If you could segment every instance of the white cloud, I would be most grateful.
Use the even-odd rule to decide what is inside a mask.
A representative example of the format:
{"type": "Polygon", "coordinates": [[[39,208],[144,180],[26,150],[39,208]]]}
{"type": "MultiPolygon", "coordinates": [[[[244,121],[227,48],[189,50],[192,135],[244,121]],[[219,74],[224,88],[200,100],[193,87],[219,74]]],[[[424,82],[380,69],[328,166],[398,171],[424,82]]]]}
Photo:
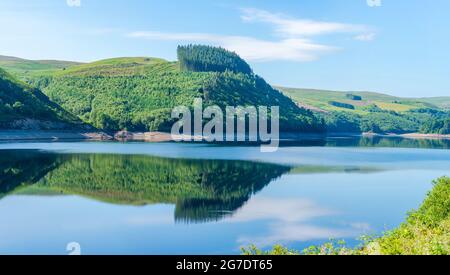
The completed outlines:
{"type": "Polygon", "coordinates": [[[270,24],[278,38],[273,40],[269,40],[246,36],[221,35],[205,33],[171,33],[165,32],[143,31],[133,32],[127,35],[130,37],[154,40],[171,40],[190,43],[205,43],[223,47],[227,49],[235,52],[247,60],[259,62],[272,61],[291,61],[304,62],[316,60],[325,54],[336,52],[340,48],[321,44],[314,41],[312,37],[323,35],[339,33],[350,33],[357,35],[354,39],[365,41],[369,41],[375,39],[375,33],[369,33],[369,28],[365,26],[333,22],[317,21],[306,19],[296,19],[280,14],[271,13],[267,11],[256,9],[241,9],[241,17],[244,22],[257,22],[270,24]]]}
{"type": "Polygon", "coordinates": [[[318,21],[306,19],[299,19],[293,18],[280,14],[271,13],[263,10],[255,9],[241,9],[242,13],[241,18],[247,22],[259,22],[268,23],[274,26],[276,32],[283,35],[291,37],[323,35],[333,33],[354,33],[365,32],[368,28],[362,25],[357,25],[332,22],[318,21]]]}
{"type": "Polygon", "coordinates": [[[70,7],[80,7],[81,5],[81,0],[66,0],[67,5],[70,7]]]}
{"type": "Polygon", "coordinates": [[[361,34],[354,37],[355,40],[362,41],[373,41],[375,39],[376,35],[375,33],[367,33],[365,34],[361,34]]]}
{"type": "Polygon", "coordinates": [[[246,222],[260,220],[276,220],[282,222],[287,222],[291,223],[296,222],[303,222],[315,218],[333,215],[337,213],[336,212],[318,205],[312,201],[305,199],[290,199],[282,198],[284,199],[262,198],[254,198],[248,202],[245,206],[238,211],[231,217],[227,218],[224,222],[246,222]]]}
{"type": "Polygon", "coordinates": [[[337,48],[329,46],[318,44],[308,39],[298,38],[283,39],[278,41],[263,40],[244,36],[232,36],[218,35],[203,33],[175,33],[149,32],[141,31],[128,34],[130,37],[157,40],[170,40],[188,42],[200,42],[212,44],[223,47],[229,50],[234,51],[244,58],[250,61],[272,61],[276,60],[295,61],[303,62],[317,60],[321,55],[339,50],[337,48]]]}
{"type": "Polygon", "coordinates": [[[336,239],[359,236],[363,233],[370,230],[370,225],[363,222],[343,222],[342,224],[332,227],[313,225],[313,220],[324,217],[335,217],[340,214],[337,211],[323,207],[314,202],[307,199],[289,199],[259,198],[253,198],[242,208],[232,216],[224,220],[223,223],[266,221],[272,222],[268,232],[263,232],[259,235],[246,236],[242,236],[236,241],[241,245],[246,246],[250,244],[254,244],[259,247],[265,247],[280,243],[299,242],[318,240],[327,240],[331,238],[336,238],[336,239]]]}

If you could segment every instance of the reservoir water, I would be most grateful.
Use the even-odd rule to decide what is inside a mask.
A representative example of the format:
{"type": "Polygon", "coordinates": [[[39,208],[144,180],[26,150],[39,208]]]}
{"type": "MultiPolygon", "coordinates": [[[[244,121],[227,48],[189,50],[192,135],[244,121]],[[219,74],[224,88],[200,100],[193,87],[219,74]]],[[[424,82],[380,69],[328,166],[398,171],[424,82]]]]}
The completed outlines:
{"type": "Polygon", "coordinates": [[[448,141],[424,141],[396,139],[337,138],[324,140],[286,143],[275,153],[261,153],[258,146],[225,146],[205,144],[88,142],[44,143],[0,143],[0,254],[68,254],[67,245],[73,242],[79,243],[82,254],[240,254],[240,248],[253,244],[265,249],[279,243],[298,250],[326,242],[332,238],[346,241],[350,246],[359,244],[358,239],[364,235],[378,235],[397,226],[405,220],[407,212],[419,206],[432,186],[433,180],[446,175],[450,176],[450,147],[448,141]]]}

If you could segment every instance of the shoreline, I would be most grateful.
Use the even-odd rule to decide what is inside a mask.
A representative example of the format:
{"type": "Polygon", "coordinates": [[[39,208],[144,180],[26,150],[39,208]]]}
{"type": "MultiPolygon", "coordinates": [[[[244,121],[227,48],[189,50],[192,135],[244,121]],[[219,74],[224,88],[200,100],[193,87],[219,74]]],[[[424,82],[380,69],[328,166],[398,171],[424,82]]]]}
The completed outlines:
{"type": "Polygon", "coordinates": [[[54,131],[32,130],[0,130],[0,141],[49,141],[72,140],[89,140],[94,141],[109,140],[113,140],[113,137],[103,132],[79,131],[72,131],[68,130],[54,131]]]}
{"type": "MultiPolygon", "coordinates": [[[[0,141],[65,141],[69,140],[76,141],[115,141],[132,141],[155,142],[169,142],[174,141],[170,133],[158,132],[126,132],[122,131],[114,134],[109,134],[104,132],[80,131],[56,131],[34,130],[0,130],[0,141]]],[[[396,138],[414,139],[445,140],[450,140],[450,135],[412,133],[404,134],[387,134],[365,133],[339,133],[317,134],[305,134],[283,133],[279,136],[281,140],[296,140],[313,139],[336,138],[361,137],[366,137],[373,138],[377,137],[396,138]]]]}
{"type": "Polygon", "coordinates": [[[386,137],[388,138],[393,137],[397,137],[411,139],[429,139],[446,140],[450,139],[450,135],[432,134],[413,133],[401,134],[384,134],[368,133],[364,133],[360,136],[367,137],[386,137]]]}

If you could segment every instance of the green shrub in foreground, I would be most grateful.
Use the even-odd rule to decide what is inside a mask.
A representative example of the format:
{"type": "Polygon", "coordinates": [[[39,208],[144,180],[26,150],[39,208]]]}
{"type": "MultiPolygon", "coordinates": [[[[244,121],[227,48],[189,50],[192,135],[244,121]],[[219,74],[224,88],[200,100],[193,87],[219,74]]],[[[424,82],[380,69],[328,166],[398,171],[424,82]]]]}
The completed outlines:
{"type": "Polygon", "coordinates": [[[338,242],[332,241],[321,246],[313,246],[301,252],[290,250],[277,244],[271,251],[263,251],[253,246],[241,249],[244,255],[450,255],[450,178],[444,177],[435,181],[433,190],[428,195],[421,207],[416,211],[411,212],[408,216],[407,221],[394,230],[386,233],[381,238],[375,239],[368,238],[362,239],[363,243],[360,247],[352,249],[346,247],[344,242],[340,241],[338,242]]]}

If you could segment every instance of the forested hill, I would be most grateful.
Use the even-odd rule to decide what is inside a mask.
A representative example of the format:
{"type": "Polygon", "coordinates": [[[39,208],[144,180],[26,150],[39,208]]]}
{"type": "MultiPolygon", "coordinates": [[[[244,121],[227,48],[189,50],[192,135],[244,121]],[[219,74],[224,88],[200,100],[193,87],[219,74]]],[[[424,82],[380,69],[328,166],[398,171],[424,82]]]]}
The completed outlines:
{"type": "Polygon", "coordinates": [[[101,129],[116,131],[126,129],[133,131],[169,131],[174,121],[169,118],[172,108],[180,105],[191,106],[195,98],[203,97],[205,106],[211,105],[228,106],[280,106],[281,118],[280,127],[282,131],[297,132],[324,132],[324,127],[320,120],[310,111],[299,107],[294,102],[253,73],[249,65],[237,55],[220,48],[190,45],[178,49],[179,62],[169,62],[161,59],[141,57],[133,58],[116,58],[39,73],[34,73],[22,76],[31,84],[39,88],[54,101],[73,114],[101,129]]]}
{"type": "MultiPolygon", "coordinates": [[[[281,114],[281,131],[302,133],[333,132],[359,133],[363,132],[384,133],[405,133],[450,134],[450,97],[432,98],[401,98],[378,93],[362,92],[341,92],[305,89],[273,88],[253,72],[250,66],[236,54],[221,48],[196,45],[178,46],[178,62],[171,62],[158,58],[140,57],[108,59],[85,64],[62,61],[33,61],[12,57],[0,56],[0,66],[30,85],[38,88],[52,100],[75,116],[71,117],[58,106],[50,102],[51,108],[65,120],[72,120],[76,117],[101,129],[115,131],[125,129],[133,131],[169,131],[174,121],[170,119],[170,113],[173,107],[181,105],[191,106],[194,98],[203,97],[205,105],[234,106],[280,106],[281,114]]],[[[16,119],[27,117],[30,113],[17,112],[13,107],[21,109],[20,101],[15,101],[2,99],[2,117],[3,125],[16,119]]],[[[43,98],[41,93],[21,84],[24,87],[43,98]]]]}
{"type": "Polygon", "coordinates": [[[0,129],[65,129],[77,127],[83,127],[83,123],[75,116],[67,112],[59,106],[51,101],[39,90],[31,87],[26,84],[19,81],[2,69],[0,69],[0,129]]]}

